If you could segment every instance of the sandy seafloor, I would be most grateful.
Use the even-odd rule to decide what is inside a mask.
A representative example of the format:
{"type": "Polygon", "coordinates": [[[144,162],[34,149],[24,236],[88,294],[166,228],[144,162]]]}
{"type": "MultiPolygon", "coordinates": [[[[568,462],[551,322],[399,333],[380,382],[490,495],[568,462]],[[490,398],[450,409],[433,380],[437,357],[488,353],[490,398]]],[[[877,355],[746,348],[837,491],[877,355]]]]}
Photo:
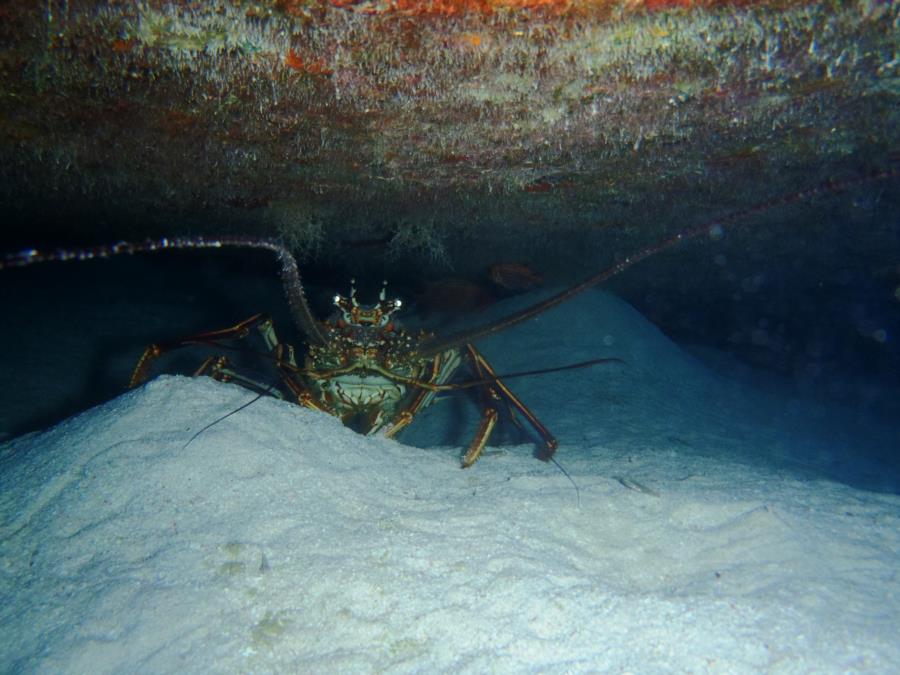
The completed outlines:
{"type": "Polygon", "coordinates": [[[554,465],[540,462],[526,438],[513,445],[492,445],[473,468],[461,471],[458,458],[477,421],[474,409],[453,398],[437,402],[397,441],[358,436],[333,419],[272,398],[258,401],[190,439],[197,430],[253,398],[246,390],[204,379],[166,376],[45,431],[0,445],[0,665],[4,672],[360,672],[723,673],[896,672],[900,665],[900,480],[898,431],[860,412],[805,401],[751,374],[717,374],[664,337],[631,308],[607,293],[592,291],[538,319],[479,343],[500,373],[614,355],[625,362],[509,382],[561,441],[557,456],[579,490],[554,465]]]}

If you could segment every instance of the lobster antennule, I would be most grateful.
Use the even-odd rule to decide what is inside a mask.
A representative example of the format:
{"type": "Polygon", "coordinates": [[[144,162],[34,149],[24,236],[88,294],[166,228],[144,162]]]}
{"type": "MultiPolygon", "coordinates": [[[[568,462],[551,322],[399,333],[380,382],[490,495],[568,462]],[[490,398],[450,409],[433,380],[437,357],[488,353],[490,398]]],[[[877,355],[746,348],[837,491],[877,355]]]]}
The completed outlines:
{"type": "Polygon", "coordinates": [[[672,248],[682,243],[726,226],[739,224],[754,215],[765,212],[772,208],[808,200],[823,194],[838,192],[866,183],[900,176],[900,166],[893,166],[872,173],[837,181],[827,181],[801,191],[784,194],[727,215],[681,231],[653,245],[639,251],[596,274],[538,303],[490,323],[452,335],[442,339],[429,341],[417,352],[420,357],[429,357],[448,349],[503,330],[519,323],[526,321],[623,272],[645,259],[672,248]]]}
{"type": "Polygon", "coordinates": [[[293,255],[283,244],[273,240],[248,237],[229,236],[213,238],[197,237],[167,237],[134,242],[122,241],[114,244],[74,249],[60,249],[44,251],[36,249],[29,249],[16,253],[4,255],[0,260],[0,270],[17,267],[24,267],[44,262],[76,260],[80,261],[110,258],[120,255],[130,255],[171,250],[238,248],[263,249],[274,253],[279,263],[279,270],[292,318],[297,327],[311,344],[324,345],[326,341],[311,311],[302,286],[299,268],[293,255]]]}

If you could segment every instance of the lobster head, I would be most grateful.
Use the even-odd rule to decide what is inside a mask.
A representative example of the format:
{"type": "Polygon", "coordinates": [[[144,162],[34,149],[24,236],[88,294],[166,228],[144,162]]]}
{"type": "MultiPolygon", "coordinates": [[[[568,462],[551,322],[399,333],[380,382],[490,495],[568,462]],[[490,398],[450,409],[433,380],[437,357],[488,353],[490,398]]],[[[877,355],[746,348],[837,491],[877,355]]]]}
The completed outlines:
{"type": "Polygon", "coordinates": [[[351,291],[348,298],[337,293],[333,299],[333,303],[340,310],[340,315],[337,320],[338,325],[343,324],[349,326],[369,328],[383,328],[390,330],[393,314],[399,310],[402,304],[400,299],[387,299],[386,294],[387,281],[385,281],[379,294],[379,301],[372,305],[363,305],[358,302],[355,284],[355,279],[351,279],[351,291]]]}
{"type": "Polygon", "coordinates": [[[413,366],[409,359],[415,345],[414,339],[393,320],[393,315],[401,308],[402,302],[398,299],[386,299],[386,281],[379,294],[378,302],[372,305],[363,305],[358,301],[355,280],[351,280],[351,290],[349,298],[336,293],[332,301],[339,311],[324,323],[326,342],[321,345],[310,344],[308,354],[310,367],[314,370],[324,372],[340,369],[365,373],[373,371],[380,372],[397,368],[400,363],[405,364],[402,375],[409,375],[413,366]]]}

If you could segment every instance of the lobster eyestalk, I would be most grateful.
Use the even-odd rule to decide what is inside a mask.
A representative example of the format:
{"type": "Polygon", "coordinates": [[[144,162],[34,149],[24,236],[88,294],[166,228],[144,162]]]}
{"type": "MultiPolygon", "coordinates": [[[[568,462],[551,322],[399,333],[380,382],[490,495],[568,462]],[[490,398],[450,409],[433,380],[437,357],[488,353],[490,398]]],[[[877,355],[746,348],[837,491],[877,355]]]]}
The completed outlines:
{"type": "Polygon", "coordinates": [[[74,249],[62,249],[46,251],[31,249],[4,256],[0,261],[0,270],[17,267],[24,267],[44,262],[59,261],[105,259],[118,256],[174,250],[239,248],[262,249],[274,253],[279,264],[279,272],[293,321],[309,344],[321,346],[327,343],[318,323],[313,316],[304,292],[298,266],[294,257],[284,245],[273,240],[248,237],[228,236],[212,238],[197,236],[151,239],[135,242],[122,241],[114,244],[74,249]]]}

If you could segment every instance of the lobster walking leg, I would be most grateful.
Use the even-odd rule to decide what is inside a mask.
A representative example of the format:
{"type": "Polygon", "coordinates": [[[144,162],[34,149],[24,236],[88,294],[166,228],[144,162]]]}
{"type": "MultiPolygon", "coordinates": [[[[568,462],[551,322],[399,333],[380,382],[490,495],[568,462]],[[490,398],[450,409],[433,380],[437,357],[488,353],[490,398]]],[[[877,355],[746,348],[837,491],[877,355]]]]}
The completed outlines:
{"type": "Polygon", "coordinates": [[[223,356],[209,356],[193,374],[194,377],[207,376],[218,381],[236,383],[252,391],[262,394],[268,394],[283,399],[283,394],[271,384],[262,383],[245,376],[231,368],[227,358],[223,356]]]}
{"type": "MultiPolygon", "coordinates": [[[[151,366],[162,354],[190,346],[215,344],[220,340],[235,340],[247,338],[255,327],[259,331],[267,348],[275,356],[275,364],[282,383],[301,406],[335,415],[334,411],[317,399],[307,388],[291,375],[297,368],[294,350],[291,345],[280,341],[270,318],[264,314],[257,314],[233,326],[190,336],[182,339],[148,346],[140,357],[129,382],[129,388],[137,387],[147,380],[151,366]]],[[[211,356],[194,372],[194,376],[205,375],[221,381],[235,382],[251,390],[285,399],[284,393],[272,387],[244,376],[230,368],[226,356],[211,356]]]]}
{"type": "Polygon", "coordinates": [[[468,468],[478,460],[496,424],[499,414],[496,408],[486,404],[484,408],[481,422],[475,436],[462,460],[462,468],[468,468]]]}
{"type": "MultiPolygon", "coordinates": [[[[412,402],[402,411],[396,417],[392,424],[384,433],[385,437],[392,438],[412,422],[418,412],[427,407],[433,399],[436,391],[422,388],[412,402]]],[[[431,373],[427,382],[436,385],[444,385],[457,368],[460,362],[459,354],[454,350],[450,350],[436,355],[432,362],[431,373]]]]}
{"type": "Polygon", "coordinates": [[[469,342],[466,346],[474,367],[479,377],[492,382],[484,387],[484,407],[482,419],[475,437],[463,458],[462,464],[464,468],[472,465],[480,456],[492,432],[498,417],[498,413],[495,402],[505,401],[519,411],[543,440],[548,457],[553,455],[559,443],[549,431],[496,374],[485,357],[469,342]]]}
{"type": "MultiPolygon", "coordinates": [[[[129,383],[129,388],[134,388],[142,384],[147,380],[150,369],[154,363],[162,354],[186,347],[201,344],[207,344],[222,339],[242,339],[248,336],[252,328],[268,322],[271,328],[271,320],[265,314],[257,314],[233,326],[223,329],[198,334],[182,339],[164,343],[150,345],[145,349],[133,371],[129,383]]],[[[208,361],[201,367],[201,371],[211,365],[208,361]]],[[[269,345],[270,350],[275,346],[269,345]]]]}

